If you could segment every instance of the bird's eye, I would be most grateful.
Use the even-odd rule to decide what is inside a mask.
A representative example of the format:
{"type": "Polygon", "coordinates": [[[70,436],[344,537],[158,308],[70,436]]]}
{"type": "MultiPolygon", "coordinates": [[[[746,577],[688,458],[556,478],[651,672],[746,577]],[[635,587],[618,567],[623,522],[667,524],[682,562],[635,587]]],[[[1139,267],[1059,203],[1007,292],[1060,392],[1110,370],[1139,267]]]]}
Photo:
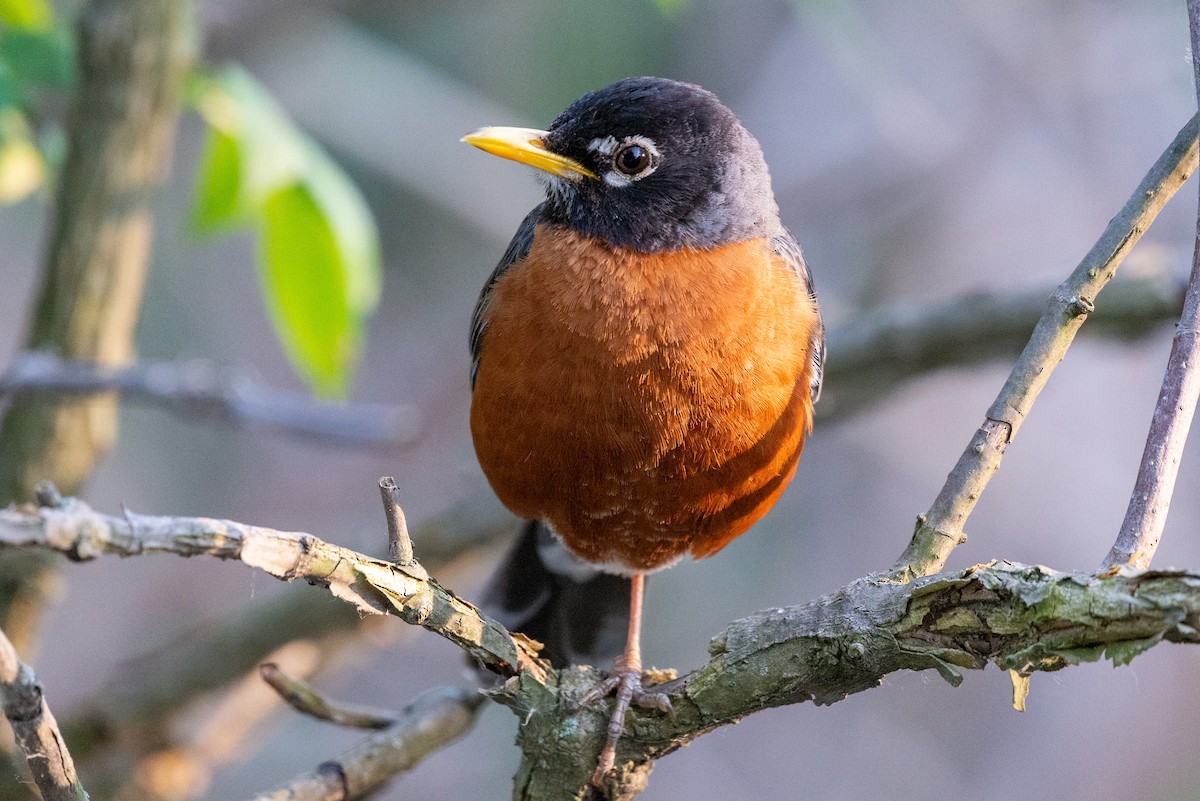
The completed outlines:
{"type": "Polygon", "coordinates": [[[637,176],[649,168],[652,162],[652,156],[650,150],[638,143],[627,143],[619,148],[613,155],[613,164],[616,170],[625,175],[631,177],[637,176]]]}

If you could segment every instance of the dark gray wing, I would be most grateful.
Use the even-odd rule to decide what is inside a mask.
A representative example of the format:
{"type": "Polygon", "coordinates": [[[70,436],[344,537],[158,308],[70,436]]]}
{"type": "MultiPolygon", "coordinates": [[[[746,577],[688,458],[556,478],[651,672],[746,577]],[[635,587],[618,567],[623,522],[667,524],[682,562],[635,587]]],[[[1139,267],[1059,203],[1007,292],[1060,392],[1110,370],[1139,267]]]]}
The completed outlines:
{"type": "Polygon", "coordinates": [[[533,241],[536,224],[541,219],[544,203],[538,205],[525,217],[502,257],[485,284],[477,301],[472,315],[469,344],[471,356],[470,384],[473,389],[478,371],[481,347],[486,324],[483,319],[483,315],[495,284],[499,277],[512,265],[522,260],[529,254],[533,241]]]}
{"type": "Polygon", "coordinates": [[[812,276],[804,259],[801,248],[792,235],[784,228],[782,233],[772,238],[771,243],[774,250],[797,274],[813,302],[818,315],[818,324],[812,333],[811,346],[813,369],[810,385],[810,395],[814,403],[820,398],[826,350],[824,325],[820,317],[820,312],[812,276]]]}

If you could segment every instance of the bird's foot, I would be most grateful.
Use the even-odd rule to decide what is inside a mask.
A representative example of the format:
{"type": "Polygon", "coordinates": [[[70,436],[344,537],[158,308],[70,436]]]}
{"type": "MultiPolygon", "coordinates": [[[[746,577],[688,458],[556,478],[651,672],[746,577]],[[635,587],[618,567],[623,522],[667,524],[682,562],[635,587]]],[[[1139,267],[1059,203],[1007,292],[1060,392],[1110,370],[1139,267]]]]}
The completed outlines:
{"type": "Polygon", "coordinates": [[[607,729],[606,743],[600,754],[598,765],[592,777],[592,785],[600,786],[615,763],[616,748],[625,727],[625,717],[630,706],[656,709],[675,719],[673,707],[666,693],[645,691],[642,684],[642,672],[640,664],[629,665],[622,659],[618,659],[609,676],[594,686],[577,704],[578,709],[610,694],[615,694],[615,704],[607,729]]]}

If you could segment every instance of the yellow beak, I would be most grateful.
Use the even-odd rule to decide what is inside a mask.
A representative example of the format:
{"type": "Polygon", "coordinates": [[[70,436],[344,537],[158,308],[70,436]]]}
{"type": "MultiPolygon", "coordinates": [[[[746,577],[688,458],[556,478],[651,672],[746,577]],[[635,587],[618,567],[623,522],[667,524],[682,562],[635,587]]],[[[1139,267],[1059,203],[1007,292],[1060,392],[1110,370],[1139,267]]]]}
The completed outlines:
{"type": "Polygon", "coordinates": [[[465,136],[460,140],[494,155],[532,166],[571,180],[585,178],[598,179],[597,175],[576,161],[548,150],[544,147],[544,139],[548,132],[535,129],[493,126],[482,128],[465,136]]]}

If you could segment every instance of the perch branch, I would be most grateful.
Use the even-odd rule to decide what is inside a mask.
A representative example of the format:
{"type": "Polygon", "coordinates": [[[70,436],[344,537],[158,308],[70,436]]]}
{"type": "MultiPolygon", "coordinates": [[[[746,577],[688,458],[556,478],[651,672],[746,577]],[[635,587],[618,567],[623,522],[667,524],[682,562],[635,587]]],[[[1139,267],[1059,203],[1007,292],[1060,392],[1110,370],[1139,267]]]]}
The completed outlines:
{"type": "MultiPolygon", "coordinates": [[[[62,725],[78,760],[85,761],[106,744],[152,740],[165,719],[201,694],[222,687],[256,666],[267,653],[296,638],[324,638],[354,627],[357,617],[351,608],[316,590],[285,593],[266,603],[220,621],[208,621],[122,665],[113,678],[95,691],[93,699],[62,725]]],[[[492,497],[479,494],[424,522],[414,534],[426,565],[438,572],[465,553],[513,534],[518,522],[492,497]]]]}
{"type": "Polygon", "coordinates": [[[128,556],[152,553],[172,553],[183,556],[205,555],[238,561],[285,581],[300,579],[328,589],[334,596],[355,606],[361,614],[391,614],[449,639],[494,672],[508,677],[525,668],[540,676],[547,670],[533,643],[522,635],[514,634],[424,574],[417,562],[405,567],[336,546],[306,533],[284,532],[230,521],[205,518],[144,516],[128,512],[119,517],[98,513],[78,499],[65,499],[62,508],[39,508],[27,505],[0,510],[0,546],[31,547],[54,550],[75,561],[86,561],[105,554],[128,556]]]}
{"type": "Polygon", "coordinates": [[[384,729],[396,723],[398,716],[394,713],[384,713],[375,709],[331,701],[327,699],[308,683],[289,675],[273,662],[260,664],[259,671],[262,678],[286,703],[303,714],[344,727],[371,729],[384,729]]]}
{"type": "Polygon", "coordinates": [[[19,660],[15,650],[5,634],[0,630],[0,704],[13,729],[16,743],[29,765],[34,781],[44,801],[87,801],[87,796],[77,778],[72,758],[31,668],[19,660]]]}
{"type": "MultiPolygon", "coordinates": [[[[1127,511],[1117,539],[1102,566],[1128,565],[1143,568],[1150,564],[1165,525],[1182,455],[1200,393],[1200,244],[1200,212],[1198,212],[1196,238],[1192,269],[1182,311],[1173,341],[1161,389],[1152,418],[1145,448],[1127,511]]],[[[1189,0],[1187,4],[1198,105],[1200,97],[1200,2],[1189,0]]]]}
{"type": "Polygon", "coordinates": [[[0,378],[0,396],[7,394],[26,395],[34,392],[84,396],[117,391],[123,399],[152,403],[191,419],[206,419],[232,424],[278,431],[357,446],[400,448],[413,444],[417,437],[417,413],[412,407],[370,403],[335,404],[316,400],[310,396],[264,386],[244,371],[229,369],[205,360],[178,362],[145,361],[121,366],[68,360],[46,351],[29,351],[19,354],[0,378]]]}
{"type": "Polygon", "coordinates": [[[1029,340],[982,424],[967,446],[929,510],[919,517],[910,543],[893,568],[893,575],[904,580],[941,571],[952,549],[965,540],[964,525],[986,485],[1001,463],[1004,451],[1088,315],[1100,290],[1111,280],[1121,262],[1162,208],[1197,166],[1197,116],[1193,117],[1174,139],[1075,270],[1051,295],[1029,340]]]}
{"type": "Polygon", "coordinates": [[[313,773],[294,779],[276,790],[257,796],[253,801],[353,801],[366,798],[394,776],[411,769],[428,755],[458,739],[470,728],[482,699],[481,695],[457,688],[448,687],[432,691],[424,695],[403,711],[395,724],[370,737],[335,760],[324,763],[313,773]]]}
{"type": "MultiPolygon", "coordinates": [[[[1023,676],[1108,657],[1119,666],[1161,641],[1200,644],[1200,574],[1180,572],[1116,573],[1105,578],[1001,562],[899,584],[878,577],[861,579],[809,604],[760,612],[733,623],[710,643],[710,660],[698,670],[653,689],[668,693],[676,713],[674,720],[650,710],[634,710],[619,747],[613,783],[604,789],[610,799],[632,798],[651,763],[709,731],[762,709],[810,701],[823,706],[880,685],[884,676],[899,670],[935,670],[953,686],[962,682],[960,668],[981,669],[990,662],[1023,676]]],[[[510,680],[493,695],[523,719],[518,738],[523,755],[514,798],[536,801],[585,798],[594,761],[604,742],[608,711],[603,704],[576,710],[574,703],[598,678],[589,667],[555,672],[545,684],[526,674],[510,680]]]]}

